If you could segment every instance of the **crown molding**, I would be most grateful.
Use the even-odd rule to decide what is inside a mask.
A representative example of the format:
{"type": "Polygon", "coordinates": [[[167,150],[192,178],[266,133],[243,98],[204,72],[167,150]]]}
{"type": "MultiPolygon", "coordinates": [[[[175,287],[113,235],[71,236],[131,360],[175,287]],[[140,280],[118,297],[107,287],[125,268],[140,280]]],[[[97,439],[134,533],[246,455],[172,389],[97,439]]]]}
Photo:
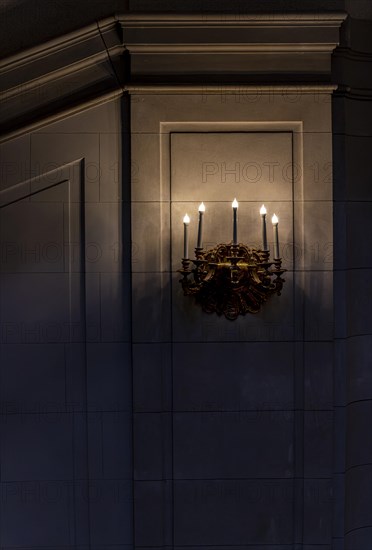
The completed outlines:
{"type": "Polygon", "coordinates": [[[166,75],[168,81],[172,79],[195,79],[197,75],[203,74],[207,79],[222,75],[232,79],[246,81],[250,79],[257,81],[271,73],[276,81],[280,75],[283,80],[330,80],[331,68],[331,54],[339,43],[340,27],[347,14],[337,13],[330,14],[278,14],[272,15],[244,14],[129,14],[117,17],[122,30],[126,50],[130,53],[131,71],[132,80],[158,80],[166,75]]]}
{"type": "Polygon", "coordinates": [[[2,134],[9,134],[17,131],[19,127],[31,125],[35,119],[48,118],[52,113],[72,108],[78,104],[122,89],[120,82],[120,59],[124,50],[120,26],[115,16],[101,21],[17,54],[0,61],[0,99],[2,106],[0,117],[2,134]]]}
{"type": "Polygon", "coordinates": [[[350,98],[357,99],[370,99],[372,94],[372,52],[360,52],[344,47],[338,47],[333,56],[333,75],[339,85],[338,96],[343,95],[350,98]]]}
{"type": "Polygon", "coordinates": [[[116,18],[110,18],[47,42],[39,46],[26,50],[7,58],[0,60],[0,70],[1,78],[0,91],[9,90],[32,82],[47,81],[49,74],[51,79],[58,74],[64,75],[69,72],[75,72],[77,68],[93,65],[108,56],[122,53],[123,47],[121,40],[121,33],[116,18]]]}
{"type": "Polygon", "coordinates": [[[225,43],[220,44],[210,44],[206,45],[202,44],[159,44],[151,45],[151,49],[148,44],[130,44],[126,45],[126,49],[132,53],[146,53],[149,55],[156,53],[248,53],[271,53],[308,52],[323,52],[327,53],[332,51],[337,46],[334,44],[314,44],[310,43],[292,44],[249,44],[239,43],[235,44],[225,43]]]}
{"type": "Polygon", "coordinates": [[[175,91],[181,87],[216,83],[237,84],[291,82],[306,84],[317,82],[331,83],[331,55],[338,44],[340,27],[347,15],[339,13],[317,14],[234,15],[230,14],[135,14],[131,13],[108,18],[0,61],[0,99],[2,106],[0,118],[3,133],[8,134],[34,121],[106,94],[123,92],[128,85],[161,84],[173,85],[175,91]]]}
{"type": "Polygon", "coordinates": [[[22,51],[6,58],[0,59],[0,69],[5,70],[8,68],[11,70],[32,62],[53,56],[55,53],[60,54],[69,49],[74,52],[79,51],[79,46],[84,43],[88,44],[96,39],[98,28],[103,35],[113,30],[117,24],[117,17],[111,17],[67,34],[57,38],[52,39],[44,43],[22,51]]]}
{"type": "Polygon", "coordinates": [[[140,25],[144,27],[165,26],[175,27],[175,25],[184,26],[201,27],[207,25],[223,26],[228,25],[236,26],[249,24],[259,26],[283,26],[283,24],[298,26],[300,24],[311,26],[327,25],[335,23],[339,25],[346,19],[347,15],[345,12],[332,12],[274,13],[217,13],[211,12],[197,13],[193,13],[139,12],[135,13],[131,12],[117,16],[118,22],[125,22],[126,25],[137,27],[140,25]]]}
{"type": "Polygon", "coordinates": [[[296,95],[301,94],[301,95],[314,94],[330,94],[337,89],[337,85],[327,84],[298,84],[293,83],[289,84],[276,84],[254,85],[236,84],[194,85],[190,84],[184,85],[155,85],[151,84],[147,85],[126,85],[123,90],[131,95],[149,95],[153,94],[160,95],[180,95],[184,94],[201,95],[219,95],[223,94],[230,95],[258,95],[287,95],[292,94],[296,95]]]}

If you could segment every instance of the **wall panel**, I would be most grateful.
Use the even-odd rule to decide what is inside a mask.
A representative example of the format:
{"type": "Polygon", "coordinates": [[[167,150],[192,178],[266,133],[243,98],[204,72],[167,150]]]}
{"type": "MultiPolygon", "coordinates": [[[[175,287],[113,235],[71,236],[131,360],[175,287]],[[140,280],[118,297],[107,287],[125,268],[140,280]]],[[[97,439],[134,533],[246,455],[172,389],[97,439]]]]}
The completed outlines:
{"type": "Polygon", "coordinates": [[[166,94],[142,95],[138,92],[132,96],[132,156],[136,171],[132,181],[132,236],[137,250],[133,260],[133,311],[134,351],[142,359],[135,364],[134,392],[138,403],[134,427],[136,546],[194,548],[217,545],[250,547],[260,543],[276,549],[297,543],[329,545],[331,541],[332,427],[332,354],[333,320],[332,297],[332,209],[330,107],[327,94],[299,94],[289,99],[287,93],[267,96],[166,94]],[[271,241],[271,214],[278,213],[286,281],[281,298],[273,297],[258,314],[240,317],[234,322],[205,313],[188,298],[183,296],[178,273],[182,252],[183,214],[190,214],[190,250],[196,238],[198,204],[205,201],[204,247],[232,240],[232,201],[235,196],[239,199],[239,241],[254,245],[261,244],[259,208],[264,201],[268,209],[268,234],[271,241]],[[144,379],[145,373],[153,380],[154,396],[144,379]],[[146,396],[153,401],[153,406],[145,407],[146,396]],[[318,385],[325,389],[319,397],[318,385]]]}
{"type": "Polygon", "coordinates": [[[122,246],[127,220],[123,218],[121,157],[122,151],[120,102],[111,102],[53,124],[1,145],[2,185],[0,194],[1,272],[1,404],[1,464],[1,545],[5,548],[28,547],[107,548],[113,545],[130,549],[132,540],[132,492],[131,417],[132,405],[130,332],[127,321],[130,303],[127,299],[129,274],[125,272],[122,246]]]}

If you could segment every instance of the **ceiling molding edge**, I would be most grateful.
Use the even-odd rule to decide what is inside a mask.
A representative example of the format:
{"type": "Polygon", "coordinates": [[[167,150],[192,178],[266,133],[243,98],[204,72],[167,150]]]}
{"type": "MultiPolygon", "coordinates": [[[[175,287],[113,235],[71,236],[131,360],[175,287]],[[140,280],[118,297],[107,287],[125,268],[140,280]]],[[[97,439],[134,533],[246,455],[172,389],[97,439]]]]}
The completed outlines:
{"type": "Polygon", "coordinates": [[[52,111],[59,111],[107,94],[123,93],[130,86],[173,86],[174,91],[205,83],[205,89],[218,82],[228,85],[262,85],[293,82],[311,86],[315,82],[331,84],[331,55],[339,43],[340,26],[348,15],[340,13],[251,15],[233,14],[131,14],[110,17],[0,61],[0,98],[2,106],[0,121],[3,134],[13,133],[21,126],[30,125],[35,118],[49,117],[52,111]]]}

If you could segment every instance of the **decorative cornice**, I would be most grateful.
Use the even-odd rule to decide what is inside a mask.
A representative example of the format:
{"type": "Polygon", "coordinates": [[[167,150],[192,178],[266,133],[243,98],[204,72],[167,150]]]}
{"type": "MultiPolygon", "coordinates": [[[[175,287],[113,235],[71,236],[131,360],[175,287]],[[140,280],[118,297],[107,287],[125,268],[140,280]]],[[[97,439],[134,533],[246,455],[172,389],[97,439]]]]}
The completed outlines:
{"type": "Polygon", "coordinates": [[[139,24],[144,27],[167,26],[173,27],[176,25],[185,27],[192,26],[221,26],[229,24],[235,27],[241,25],[249,24],[259,26],[283,26],[283,22],[288,25],[300,26],[299,24],[310,26],[312,25],[317,26],[333,24],[335,23],[339,25],[346,19],[347,14],[343,12],[305,13],[274,13],[270,14],[258,13],[214,13],[210,12],[200,13],[144,13],[130,13],[118,16],[117,19],[129,26],[138,27],[139,24]]]}
{"type": "Polygon", "coordinates": [[[372,52],[361,52],[354,50],[348,47],[338,47],[335,51],[334,55],[338,57],[346,58],[354,61],[365,62],[372,62],[372,52]]]}
{"type": "Polygon", "coordinates": [[[355,51],[350,48],[340,47],[335,50],[333,57],[333,74],[339,85],[339,89],[337,95],[359,100],[368,99],[370,100],[372,95],[372,53],[355,51]]]}
{"type": "Polygon", "coordinates": [[[85,68],[98,62],[107,57],[108,53],[114,55],[123,51],[123,46],[121,42],[121,34],[115,18],[110,18],[48,42],[40,46],[29,49],[0,61],[0,68],[1,80],[0,91],[9,90],[18,86],[23,86],[27,83],[34,82],[47,82],[49,74],[52,80],[57,74],[63,76],[71,72],[76,72],[77,68],[85,68]]]}
{"type": "Polygon", "coordinates": [[[166,80],[184,80],[188,78],[192,81],[200,74],[205,78],[215,78],[221,75],[228,79],[242,81],[254,80],[258,81],[268,74],[272,74],[275,81],[280,75],[283,80],[330,80],[331,68],[331,54],[339,43],[339,29],[347,15],[339,13],[333,14],[278,14],[272,15],[196,14],[130,14],[117,18],[122,29],[125,48],[130,52],[132,80],[158,80],[166,75],[166,80]]]}
{"type": "Polygon", "coordinates": [[[193,93],[193,86],[206,84],[203,90],[210,89],[209,83],[223,82],[227,84],[240,85],[263,83],[291,82],[303,84],[318,82],[330,83],[331,54],[339,42],[339,28],[346,15],[338,13],[330,14],[235,15],[219,14],[130,14],[112,17],[0,61],[0,100],[2,106],[0,120],[4,133],[10,134],[38,119],[44,118],[55,112],[62,111],[106,94],[116,94],[137,85],[166,83],[173,87],[174,94],[189,83],[188,90],[193,93]]]}
{"type": "Polygon", "coordinates": [[[112,31],[116,26],[117,22],[116,18],[112,17],[70,33],[58,38],[53,39],[45,43],[20,52],[4,59],[0,60],[0,69],[5,71],[7,67],[11,70],[19,68],[23,65],[49,57],[55,54],[60,54],[67,50],[75,51],[82,44],[96,39],[98,34],[96,30],[100,29],[102,34],[112,31]]]}
{"type": "Polygon", "coordinates": [[[327,84],[310,84],[306,85],[292,83],[287,85],[283,84],[251,85],[239,84],[235,85],[231,84],[211,85],[194,85],[190,84],[186,85],[126,85],[123,89],[131,95],[144,95],[155,94],[159,95],[190,94],[198,94],[219,95],[223,94],[244,95],[250,94],[254,95],[258,94],[265,95],[296,94],[330,94],[337,89],[337,85],[327,84]]]}
{"type": "Polygon", "coordinates": [[[251,44],[237,43],[237,44],[223,43],[219,44],[157,44],[149,46],[148,44],[127,44],[126,49],[132,53],[146,53],[150,55],[156,53],[226,53],[230,54],[243,53],[272,53],[315,52],[332,52],[337,45],[333,43],[329,44],[315,44],[311,43],[291,44],[251,44]]]}
{"type": "Polygon", "coordinates": [[[2,107],[0,118],[3,133],[9,134],[17,131],[19,127],[27,126],[37,119],[48,117],[51,113],[68,108],[92,98],[121,89],[115,65],[119,65],[119,60],[124,50],[121,37],[121,28],[114,16],[69,34],[0,61],[0,99],[2,107]]]}
{"type": "Polygon", "coordinates": [[[372,89],[359,88],[342,85],[340,85],[335,92],[335,97],[349,99],[357,101],[372,101],[372,89]]]}

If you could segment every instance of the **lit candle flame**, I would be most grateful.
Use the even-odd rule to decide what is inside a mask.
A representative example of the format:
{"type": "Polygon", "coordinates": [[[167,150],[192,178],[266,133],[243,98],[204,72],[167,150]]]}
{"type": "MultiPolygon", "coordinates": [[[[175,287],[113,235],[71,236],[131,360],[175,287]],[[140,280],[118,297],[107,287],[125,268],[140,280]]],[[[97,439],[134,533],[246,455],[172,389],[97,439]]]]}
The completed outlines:
{"type": "Polygon", "coordinates": [[[267,213],[267,211],[265,205],[263,204],[260,209],[260,214],[262,215],[266,215],[267,213]]]}
{"type": "Polygon", "coordinates": [[[203,202],[199,205],[199,212],[205,212],[205,206],[203,202]]]}
{"type": "Polygon", "coordinates": [[[233,202],[232,203],[232,207],[235,208],[233,209],[238,208],[238,202],[235,197],[233,202]]]}
{"type": "Polygon", "coordinates": [[[190,218],[187,213],[186,214],[183,219],[183,223],[185,224],[189,224],[190,222],[190,218]]]}
{"type": "Polygon", "coordinates": [[[272,224],[278,224],[279,219],[278,218],[274,212],[274,215],[272,217],[272,224]]]}

